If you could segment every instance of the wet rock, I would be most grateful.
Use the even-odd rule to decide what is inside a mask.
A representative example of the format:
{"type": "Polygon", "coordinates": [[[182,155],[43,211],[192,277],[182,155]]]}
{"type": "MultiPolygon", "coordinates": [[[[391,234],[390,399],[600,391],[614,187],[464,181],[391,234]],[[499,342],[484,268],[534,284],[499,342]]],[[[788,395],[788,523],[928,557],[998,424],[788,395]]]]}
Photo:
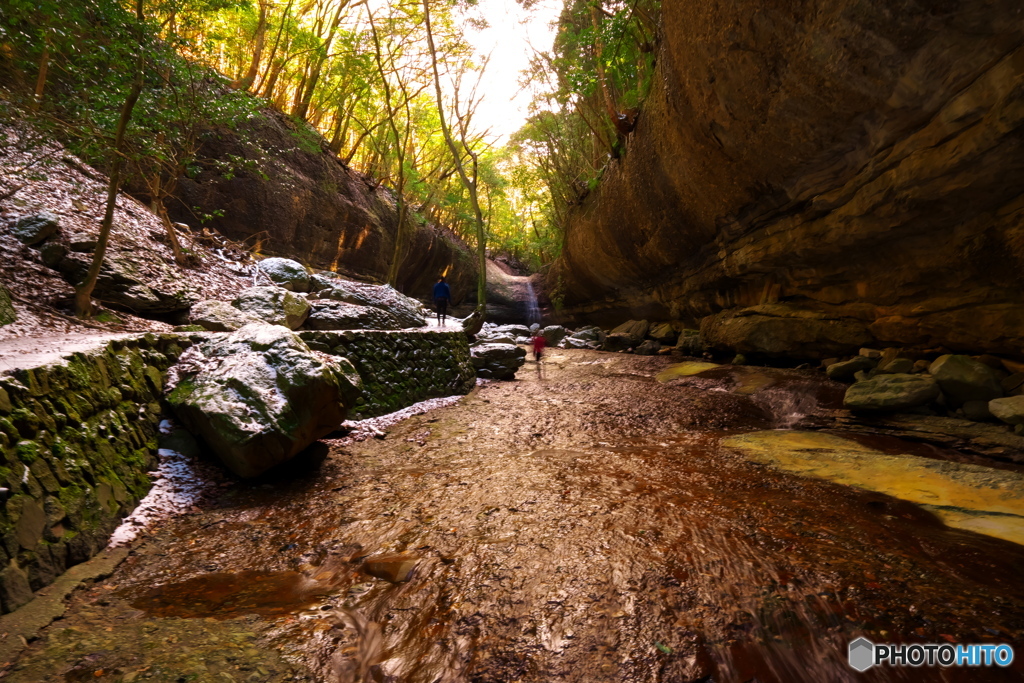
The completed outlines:
{"type": "Polygon", "coordinates": [[[661,345],[658,341],[652,340],[645,340],[636,347],[634,353],[638,355],[657,355],[661,349],[661,345]]]}
{"type": "Polygon", "coordinates": [[[747,363],[746,357],[742,354],[736,354],[731,361],[731,365],[741,366],[747,363]]]}
{"type": "Polygon", "coordinates": [[[601,346],[602,350],[606,351],[615,352],[624,351],[634,346],[634,339],[630,335],[623,333],[616,333],[614,332],[607,335],[601,346]]]}
{"type": "Polygon", "coordinates": [[[321,273],[313,277],[313,287],[321,286],[316,295],[321,299],[328,299],[363,306],[368,306],[385,310],[398,320],[402,328],[421,327],[427,324],[423,314],[423,308],[420,302],[400,293],[389,285],[375,285],[343,279],[331,273],[321,273]]]}
{"type": "Polygon", "coordinates": [[[0,601],[5,612],[13,611],[31,601],[34,596],[25,572],[20,568],[15,560],[11,559],[9,564],[0,573],[0,601]]]}
{"type": "Polygon", "coordinates": [[[275,257],[263,259],[258,264],[259,270],[268,276],[275,285],[296,292],[308,292],[310,285],[310,278],[308,272],[302,264],[290,259],[275,257]]]}
{"type": "Polygon", "coordinates": [[[849,360],[837,362],[826,367],[826,375],[831,379],[839,381],[850,381],[854,379],[855,374],[859,371],[869,371],[875,367],[875,362],[863,356],[858,355],[849,360]]]}
{"type": "Polygon", "coordinates": [[[547,342],[550,346],[556,346],[562,339],[568,335],[568,331],[563,326],[557,325],[552,325],[544,328],[540,331],[540,335],[544,337],[547,342]]]}
{"type": "Polygon", "coordinates": [[[508,380],[513,379],[516,372],[525,362],[526,350],[518,346],[509,344],[494,344],[487,343],[472,346],[470,349],[472,366],[476,369],[477,376],[486,379],[508,380]]]}
{"type": "Polygon", "coordinates": [[[640,344],[647,335],[650,328],[649,322],[645,320],[630,320],[614,328],[610,334],[623,334],[629,337],[631,342],[628,346],[636,346],[640,344]]]}
{"type": "Polygon", "coordinates": [[[993,399],[987,405],[991,415],[1008,424],[1015,425],[1019,425],[1024,424],[1024,395],[993,399]]]}
{"type": "Polygon", "coordinates": [[[874,377],[854,384],[847,391],[844,398],[844,407],[855,410],[899,411],[926,405],[939,397],[940,392],[938,383],[930,376],[903,374],[889,374],[874,377]]]}
{"type": "Polygon", "coordinates": [[[309,302],[304,298],[283,288],[274,286],[260,286],[243,290],[232,303],[235,308],[249,314],[266,323],[284,326],[292,330],[298,329],[305,321],[311,309],[309,302]]]}
{"type": "Polygon", "coordinates": [[[297,335],[280,326],[250,324],[225,337],[204,341],[189,348],[168,374],[168,402],[177,417],[188,430],[202,439],[233,472],[243,477],[255,476],[291,458],[314,441],[337,429],[360,394],[360,379],[349,361],[316,355],[297,335]]]}
{"type": "Polygon", "coordinates": [[[851,353],[872,338],[861,321],[850,318],[838,318],[824,312],[780,304],[766,304],[744,309],[736,309],[703,318],[701,322],[700,334],[704,345],[716,350],[775,357],[820,358],[851,353]]]}
{"type": "Polygon", "coordinates": [[[703,345],[700,338],[700,334],[699,330],[693,329],[684,329],[680,332],[675,348],[676,352],[688,356],[700,356],[703,351],[703,345]]]}
{"type": "Polygon", "coordinates": [[[962,409],[965,418],[972,421],[981,422],[988,421],[995,418],[992,414],[986,401],[968,401],[963,404],[962,409]]]}
{"type": "Polygon", "coordinates": [[[866,358],[876,361],[880,360],[882,357],[882,351],[876,349],[866,348],[861,348],[859,351],[859,355],[866,358]]]}
{"type": "Polygon", "coordinates": [[[989,401],[1002,396],[1002,390],[991,368],[965,355],[948,354],[939,357],[929,367],[929,372],[938,382],[943,392],[953,407],[958,407],[968,401],[989,401]]]}
{"type": "Polygon", "coordinates": [[[877,371],[880,374],[908,374],[913,372],[915,368],[915,364],[913,360],[906,358],[894,358],[885,362],[881,362],[878,366],[877,371]]]}
{"type": "Polygon", "coordinates": [[[316,330],[389,329],[399,329],[403,327],[400,321],[390,313],[383,309],[346,303],[341,301],[325,300],[315,300],[311,302],[312,309],[303,326],[307,329],[316,330]]]}
{"type": "Polygon", "coordinates": [[[52,213],[44,211],[37,214],[24,217],[17,221],[11,229],[15,237],[24,244],[28,246],[33,246],[44,241],[56,233],[59,228],[58,218],[52,213]]]}
{"type": "Polygon", "coordinates": [[[664,322],[651,324],[646,335],[663,345],[672,346],[676,344],[680,333],[683,328],[682,324],[677,322],[664,322]]]}
{"type": "Polygon", "coordinates": [[[4,286],[0,283],[0,327],[14,322],[17,318],[17,314],[14,308],[8,292],[4,286]]]}
{"type": "Polygon", "coordinates": [[[206,300],[194,304],[190,310],[189,317],[189,323],[200,326],[204,330],[219,332],[236,331],[247,324],[263,322],[260,318],[242,311],[226,302],[215,300],[206,300]]]}
{"type": "Polygon", "coordinates": [[[365,572],[371,576],[394,583],[400,583],[409,581],[421,558],[411,554],[395,554],[366,558],[363,567],[365,572]]]}

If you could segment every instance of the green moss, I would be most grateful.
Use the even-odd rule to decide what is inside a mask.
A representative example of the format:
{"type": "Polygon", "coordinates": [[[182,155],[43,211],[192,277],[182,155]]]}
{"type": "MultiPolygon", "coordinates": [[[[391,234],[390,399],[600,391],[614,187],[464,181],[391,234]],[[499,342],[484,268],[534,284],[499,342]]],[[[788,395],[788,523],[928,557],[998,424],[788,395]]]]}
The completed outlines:
{"type": "Polygon", "coordinates": [[[40,455],[40,450],[38,444],[32,441],[23,440],[19,442],[16,447],[16,455],[19,460],[27,465],[32,464],[40,455]]]}

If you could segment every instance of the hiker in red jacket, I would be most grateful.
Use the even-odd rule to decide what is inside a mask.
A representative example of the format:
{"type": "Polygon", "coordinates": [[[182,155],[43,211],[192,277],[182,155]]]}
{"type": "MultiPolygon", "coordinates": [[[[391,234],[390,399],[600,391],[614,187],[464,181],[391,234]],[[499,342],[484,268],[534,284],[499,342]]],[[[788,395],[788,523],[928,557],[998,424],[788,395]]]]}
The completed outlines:
{"type": "Polygon", "coordinates": [[[543,351],[546,346],[546,339],[538,333],[532,338],[533,352],[537,363],[541,362],[543,351]]]}

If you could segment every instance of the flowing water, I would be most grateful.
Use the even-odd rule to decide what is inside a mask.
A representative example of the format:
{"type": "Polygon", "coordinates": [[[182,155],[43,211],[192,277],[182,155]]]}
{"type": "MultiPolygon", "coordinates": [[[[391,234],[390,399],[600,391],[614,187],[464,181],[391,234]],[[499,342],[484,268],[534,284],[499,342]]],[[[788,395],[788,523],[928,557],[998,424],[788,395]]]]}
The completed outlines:
{"type": "MultiPolygon", "coordinates": [[[[724,368],[663,381],[666,359],[554,350],[542,380],[527,371],[518,381],[489,383],[459,403],[394,424],[384,439],[328,441],[327,458],[309,458],[259,481],[236,484],[148,539],[108,581],[77,597],[66,617],[26,653],[10,680],[115,680],[137,671],[138,680],[290,680],[411,683],[794,681],[1019,681],[1022,670],[875,669],[858,676],[846,663],[846,644],[861,634],[876,642],[1009,642],[1020,645],[1024,627],[1024,549],[1006,541],[945,527],[928,511],[892,497],[775,471],[722,444],[723,437],[753,431],[822,426],[842,388],[795,371],[724,368]],[[243,656],[224,644],[252,643],[243,656]]],[[[908,453],[901,441],[879,437],[874,447],[908,453]]],[[[957,457],[932,448],[930,458],[957,457]]]]}
{"type": "Polygon", "coordinates": [[[541,322],[541,313],[539,307],[538,300],[531,281],[529,278],[524,278],[524,291],[525,289],[524,305],[526,313],[526,324],[530,325],[541,322]]]}

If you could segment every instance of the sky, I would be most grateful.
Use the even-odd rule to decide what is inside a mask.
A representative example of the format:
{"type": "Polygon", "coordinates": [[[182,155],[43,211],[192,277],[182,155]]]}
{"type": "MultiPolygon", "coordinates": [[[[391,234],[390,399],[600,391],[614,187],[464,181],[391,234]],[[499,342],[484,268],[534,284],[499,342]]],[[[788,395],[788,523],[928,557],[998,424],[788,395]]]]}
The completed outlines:
{"type": "Polygon", "coordinates": [[[520,128],[527,118],[530,93],[520,88],[520,71],[526,69],[534,49],[545,51],[551,48],[555,33],[552,23],[558,17],[562,4],[561,0],[539,0],[530,11],[523,10],[515,0],[479,0],[479,12],[487,20],[489,27],[483,31],[467,30],[467,37],[481,56],[492,55],[479,90],[483,97],[476,112],[475,121],[477,129],[490,129],[499,145],[520,128]]]}

